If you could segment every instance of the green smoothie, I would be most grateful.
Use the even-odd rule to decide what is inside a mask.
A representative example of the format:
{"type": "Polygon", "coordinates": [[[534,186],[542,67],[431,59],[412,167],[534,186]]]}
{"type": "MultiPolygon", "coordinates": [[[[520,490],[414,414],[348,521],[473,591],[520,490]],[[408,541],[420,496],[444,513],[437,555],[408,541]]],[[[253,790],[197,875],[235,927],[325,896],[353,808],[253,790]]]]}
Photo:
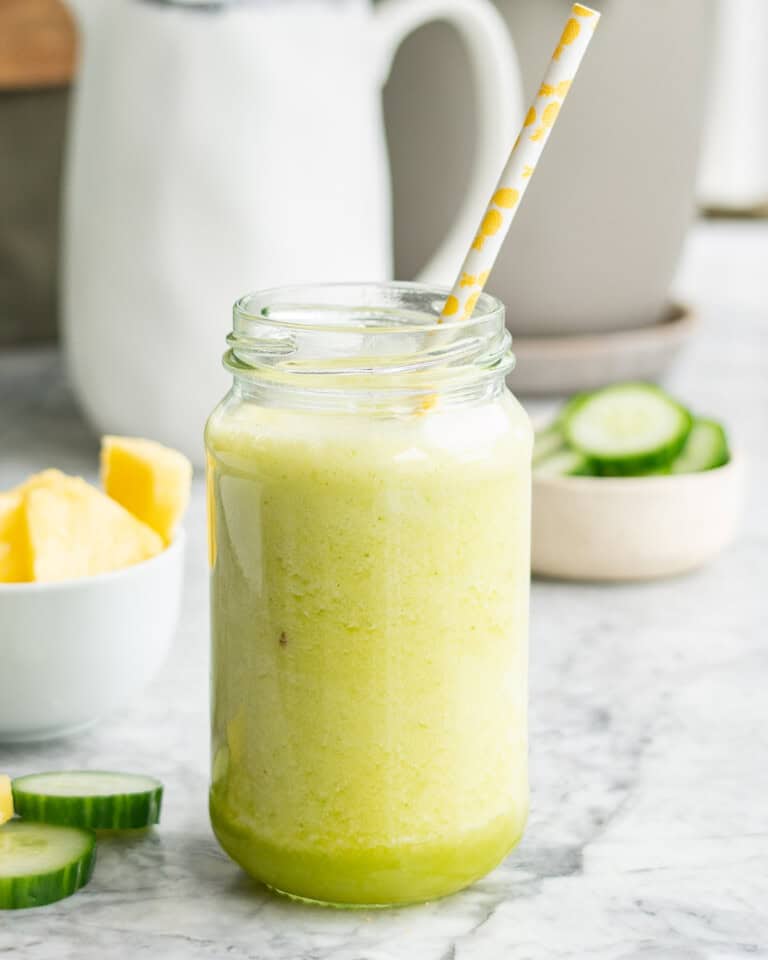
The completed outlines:
{"type": "Polygon", "coordinates": [[[212,580],[213,669],[212,680],[213,771],[210,804],[213,827],[224,849],[253,876],[291,895],[337,904],[409,903],[441,896],[467,885],[499,863],[521,837],[528,807],[526,704],[531,432],[526,415],[508,392],[479,405],[441,407],[408,417],[282,410],[226,400],[208,423],[212,580]]]}

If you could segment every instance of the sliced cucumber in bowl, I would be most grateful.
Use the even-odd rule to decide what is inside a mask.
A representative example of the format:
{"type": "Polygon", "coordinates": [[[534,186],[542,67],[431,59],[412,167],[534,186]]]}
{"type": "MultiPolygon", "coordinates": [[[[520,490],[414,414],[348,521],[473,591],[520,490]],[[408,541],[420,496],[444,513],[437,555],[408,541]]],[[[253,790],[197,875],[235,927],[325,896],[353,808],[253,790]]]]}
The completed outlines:
{"type": "Polygon", "coordinates": [[[126,773],[98,771],[67,771],[27,775],[13,780],[13,798],[16,811],[25,820],[82,827],[101,830],[143,829],[159,822],[163,788],[161,782],[149,776],[126,773]]]}
{"type": "Polygon", "coordinates": [[[657,386],[645,383],[625,383],[607,387],[581,398],[564,413],[562,420],[563,435],[569,447],[582,454],[595,465],[595,472],[605,476],[626,476],[647,473],[670,463],[683,448],[692,428],[693,418],[688,411],[657,386]]]}
{"type": "Polygon", "coordinates": [[[722,424],[710,418],[696,417],[658,386],[646,383],[633,382],[612,385],[593,392],[576,394],[565,403],[555,418],[535,433],[533,458],[533,473],[535,478],[579,476],[645,478],[704,472],[724,466],[730,461],[728,437],[722,424]]]}
{"type": "Polygon", "coordinates": [[[581,453],[567,448],[563,448],[535,464],[533,470],[534,476],[538,478],[546,478],[570,476],[593,476],[595,471],[591,461],[581,453]]]}
{"type": "Polygon", "coordinates": [[[696,418],[682,450],[671,463],[669,473],[682,474],[707,471],[725,465],[730,459],[729,447],[725,431],[722,425],[714,420],[706,418],[696,418]]]}
{"type": "Polygon", "coordinates": [[[563,430],[563,424],[567,418],[590,394],[582,392],[571,396],[563,405],[555,418],[547,425],[535,431],[532,460],[535,465],[549,458],[554,454],[569,449],[563,430]]]}
{"type": "Polygon", "coordinates": [[[532,459],[534,466],[538,464],[560,451],[566,449],[565,442],[562,432],[558,424],[554,423],[543,429],[535,433],[534,439],[532,459]]]}

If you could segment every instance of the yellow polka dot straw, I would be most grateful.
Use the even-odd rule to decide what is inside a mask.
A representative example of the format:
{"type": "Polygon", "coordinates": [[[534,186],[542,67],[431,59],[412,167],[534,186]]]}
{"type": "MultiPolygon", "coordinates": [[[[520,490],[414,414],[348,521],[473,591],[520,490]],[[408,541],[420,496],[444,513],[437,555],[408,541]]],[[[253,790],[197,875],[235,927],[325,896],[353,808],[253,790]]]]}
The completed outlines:
{"type": "Polygon", "coordinates": [[[440,321],[470,318],[553,127],[600,17],[600,13],[580,4],[574,4],[534,101],[528,110],[521,129],[450,294],[443,307],[440,321]]]}

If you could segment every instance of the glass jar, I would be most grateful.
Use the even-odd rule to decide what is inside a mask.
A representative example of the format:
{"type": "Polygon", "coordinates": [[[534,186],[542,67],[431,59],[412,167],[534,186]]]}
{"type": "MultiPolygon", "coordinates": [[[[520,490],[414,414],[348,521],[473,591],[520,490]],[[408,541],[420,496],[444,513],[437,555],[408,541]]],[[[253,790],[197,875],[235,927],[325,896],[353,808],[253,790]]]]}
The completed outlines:
{"type": "Polygon", "coordinates": [[[482,294],[470,322],[438,323],[446,292],[412,284],[340,284],[285,288],[246,296],[236,304],[225,364],[234,376],[233,388],[209,419],[206,431],[212,583],[212,778],[210,812],[215,833],[226,852],[256,878],[290,896],[339,905],[383,905],[423,901],[456,891],[488,872],[504,858],[522,835],[528,806],[526,725],[531,429],[525,413],[504,385],[513,361],[501,302],[482,294]]]}

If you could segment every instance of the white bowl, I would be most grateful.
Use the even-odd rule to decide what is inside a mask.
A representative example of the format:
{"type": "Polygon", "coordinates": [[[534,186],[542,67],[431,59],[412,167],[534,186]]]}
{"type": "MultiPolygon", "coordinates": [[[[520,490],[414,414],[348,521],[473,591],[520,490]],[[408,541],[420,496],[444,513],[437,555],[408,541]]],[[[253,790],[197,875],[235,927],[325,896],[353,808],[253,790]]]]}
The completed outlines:
{"type": "Polygon", "coordinates": [[[166,550],[147,561],[114,572],[55,583],[0,584],[0,742],[36,741],[66,735],[91,725],[135,699],[155,676],[168,652],[177,623],[183,579],[184,537],[182,532],[166,550]]]}
{"type": "Polygon", "coordinates": [[[722,467],[701,473],[629,478],[560,477],[533,477],[532,570],[539,575],[566,579],[604,581],[642,580],[674,575],[702,566],[724,548],[735,537],[744,500],[744,463],[738,454],[722,467]]]}

